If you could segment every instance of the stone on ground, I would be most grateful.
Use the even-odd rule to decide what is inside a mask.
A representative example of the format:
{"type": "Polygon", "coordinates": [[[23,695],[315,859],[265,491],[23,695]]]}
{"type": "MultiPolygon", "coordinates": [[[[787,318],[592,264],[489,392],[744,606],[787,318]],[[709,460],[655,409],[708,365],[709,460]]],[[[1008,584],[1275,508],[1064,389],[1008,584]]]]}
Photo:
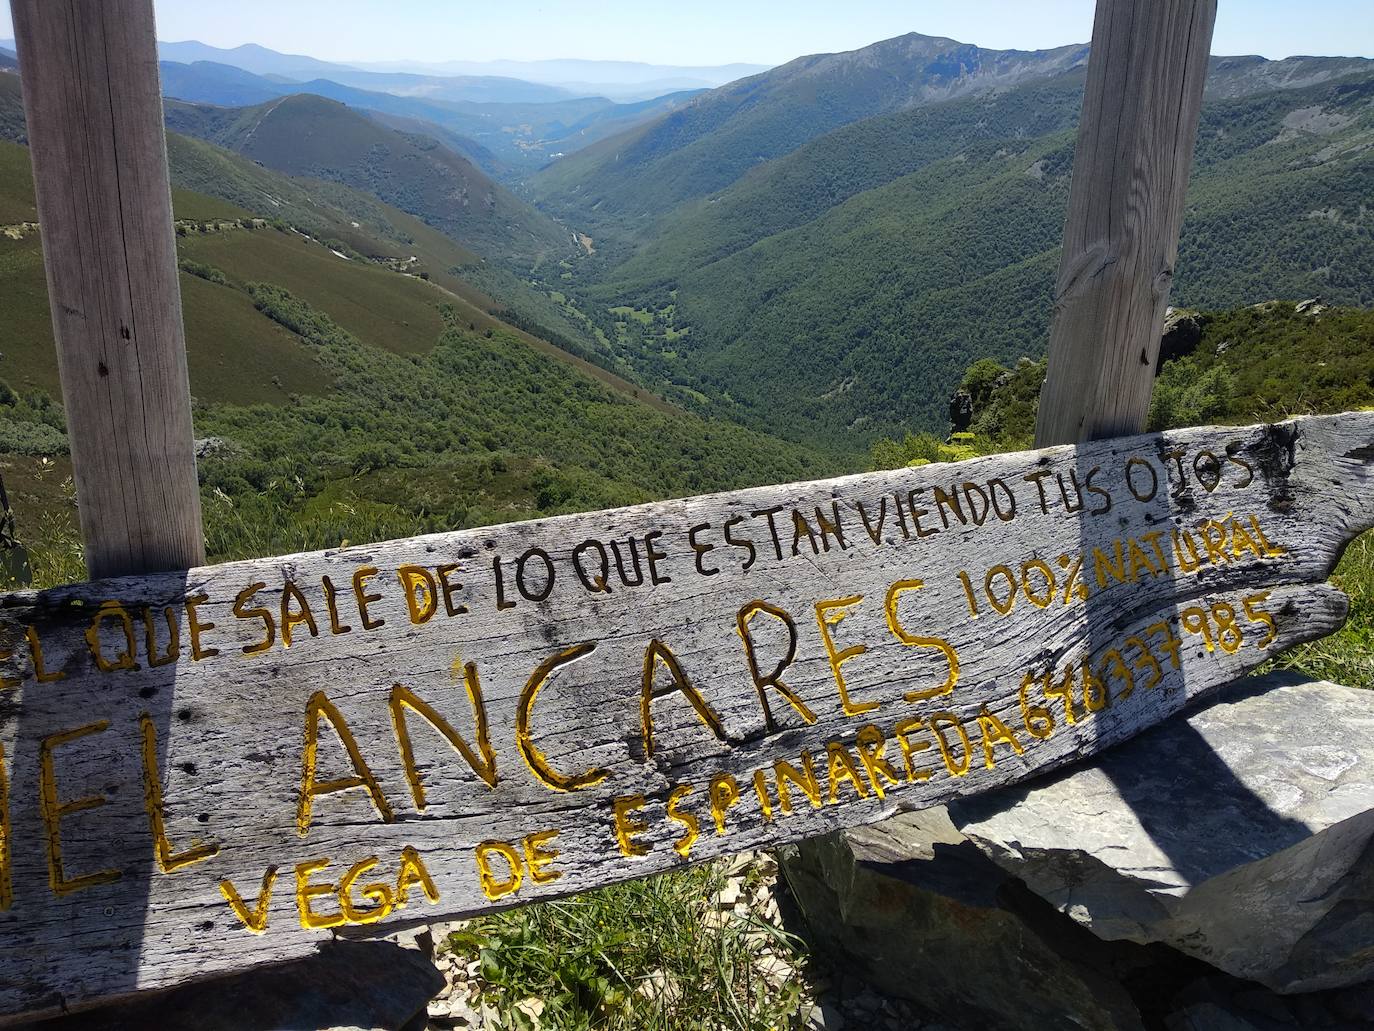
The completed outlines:
{"type": "Polygon", "coordinates": [[[1207,707],[1168,722],[1055,777],[959,803],[949,811],[954,823],[998,865],[1102,939],[1165,944],[1239,978],[1256,981],[1284,994],[1350,986],[1374,978],[1374,693],[1276,673],[1240,682],[1207,707]]]}
{"type": "Polygon", "coordinates": [[[878,991],[916,1003],[925,1012],[940,1013],[953,1027],[1138,1029],[1143,1026],[1126,991],[1084,961],[1092,952],[1091,936],[1051,911],[1059,926],[1046,934],[1000,904],[999,895],[1011,880],[956,831],[942,811],[936,808],[807,842],[783,864],[789,886],[812,932],[812,944],[838,968],[855,970],[878,991]]]}

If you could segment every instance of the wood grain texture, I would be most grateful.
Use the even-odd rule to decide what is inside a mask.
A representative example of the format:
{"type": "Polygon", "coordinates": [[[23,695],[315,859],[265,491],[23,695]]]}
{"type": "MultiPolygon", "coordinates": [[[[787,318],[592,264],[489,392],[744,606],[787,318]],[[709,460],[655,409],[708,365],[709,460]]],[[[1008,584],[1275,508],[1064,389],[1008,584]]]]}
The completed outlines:
{"type": "Polygon", "coordinates": [[[999,787],[1092,753],[1158,722],[1293,643],[1332,631],[1345,617],[1345,596],[1321,583],[1352,536],[1372,523],[1374,413],[1247,428],[1210,428],[805,483],[7,596],[0,600],[0,1012],[40,1013],[308,953],[328,934],[360,934],[546,899],[730,853],[777,844],[999,787]],[[395,906],[400,865],[408,848],[434,882],[410,884],[405,907],[395,906]],[[331,890],[353,871],[348,914],[331,890]],[[484,889],[477,857],[486,842],[490,881],[484,889]],[[341,926],[305,929],[313,912],[341,926]],[[810,756],[817,787],[801,786],[810,756]]]}
{"type": "Polygon", "coordinates": [[[1217,0],[1098,0],[1055,301],[1047,374],[1042,391],[1036,434],[1037,447],[1139,432],[1145,426],[1161,334],[1177,252],[1185,193],[1192,163],[1217,0]]]}
{"type": "Polygon", "coordinates": [[[186,568],[204,561],[187,369],[151,0],[13,0],[12,4],[50,300],[88,570],[93,577],[186,568]]]}

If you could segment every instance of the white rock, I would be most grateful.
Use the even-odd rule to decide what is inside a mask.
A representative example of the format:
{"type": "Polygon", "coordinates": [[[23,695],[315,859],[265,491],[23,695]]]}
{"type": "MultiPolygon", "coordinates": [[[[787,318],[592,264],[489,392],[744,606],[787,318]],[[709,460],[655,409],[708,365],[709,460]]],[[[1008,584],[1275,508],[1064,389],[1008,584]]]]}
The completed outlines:
{"type": "Polygon", "coordinates": [[[737,881],[731,880],[726,882],[717,895],[716,902],[717,907],[723,910],[732,909],[741,897],[740,885],[737,881]]]}
{"type": "Polygon", "coordinates": [[[664,1006],[672,1006],[677,1004],[683,996],[682,988],[672,975],[661,969],[657,969],[646,975],[635,990],[646,999],[657,1000],[664,1006]]]}
{"type": "Polygon", "coordinates": [[[806,1018],[805,1028],[809,1031],[840,1031],[846,1026],[846,1020],[837,1008],[830,1002],[822,1002],[813,1006],[806,1018]]]}

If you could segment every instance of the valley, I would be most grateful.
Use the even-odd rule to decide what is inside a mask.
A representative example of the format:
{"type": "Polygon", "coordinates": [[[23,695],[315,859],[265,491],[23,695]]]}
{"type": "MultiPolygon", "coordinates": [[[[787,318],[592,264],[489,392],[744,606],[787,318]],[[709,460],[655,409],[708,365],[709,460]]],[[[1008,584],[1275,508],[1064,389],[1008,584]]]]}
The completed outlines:
{"type": "MultiPolygon", "coordinates": [[[[966,95],[941,88],[939,72],[928,72],[932,98],[911,87],[881,94],[896,110],[860,104],[865,88],[855,88],[836,128],[814,119],[790,136],[788,77],[824,78],[825,63],[797,62],[761,76],[746,114],[727,90],[705,95],[691,106],[702,132],[682,112],[585,150],[536,173],[529,188],[541,205],[598,238],[599,258],[579,264],[572,289],[625,363],[666,395],[809,445],[842,453],[912,426],[935,431],[946,423],[945,403],[967,364],[984,356],[1005,362],[1044,354],[1082,85],[1081,54],[1022,55],[1021,61],[954,48],[945,53],[963,63],[966,95]],[[615,312],[633,309],[648,317],[625,326],[615,312]],[[776,77],[781,99],[772,101],[765,84],[776,77]],[[1010,86],[998,78],[1008,65],[1017,71],[1010,86]],[[734,158],[743,152],[759,156],[744,168],[734,158]]],[[[1282,62],[1214,58],[1172,295],[1178,304],[1213,307],[1317,296],[1341,304],[1370,305],[1374,241],[1369,202],[1374,187],[1374,62],[1307,58],[1282,62]]],[[[896,40],[830,59],[846,88],[845,68],[906,68],[912,44],[896,40]]]]}
{"type": "MultiPolygon", "coordinates": [[[[481,59],[335,61],[256,45],[158,44],[204,539],[210,563],[276,555],[219,620],[261,619],[273,662],[292,644],[370,630],[366,577],[404,587],[405,603],[388,611],[398,651],[469,608],[452,606],[458,558],[355,567],[346,627],[326,577],[298,577],[326,599],[312,611],[296,584],[299,553],[722,492],[682,525],[687,549],[655,551],[664,532],[642,512],[493,531],[471,573],[492,569],[492,612],[520,609],[547,637],[597,633],[609,592],[628,607],[603,639],[634,660],[604,667],[629,686],[628,731],[589,746],[651,761],[656,705],[662,744],[684,729],[662,716],[706,717],[733,673],[754,681],[727,718],[798,705],[781,676],[833,678],[845,719],[878,707],[876,678],[847,689],[840,666],[885,641],[939,649],[936,695],[954,691],[957,649],[896,616],[896,598],[951,601],[970,639],[992,635],[1010,609],[1066,627],[1103,590],[1120,609],[1145,577],[1208,576],[1286,555],[1269,542],[1286,499],[1173,531],[1117,530],[1115,559],[1079,539],[1053,549],[1012,533],[1019,491],[1021,514],[1105,516],[1113,499],[1092,470],[941,478],[927,508],[906,489],[846,503],[841,487],[770,508],[747,488],[920,466],[1029,449],[1034,438],[1089,48],[992,49],[916,32],[776,63],[654,64],[618,59],[643,44],[619,24],[600,59],[498,58],[480,12],[462,11],[440,45],[481,59]],[[711,606],[710,590],[750,571],[760,599],[776,598],[792,574],[829,580],[815,601],[711,606]],[[719,617],[704,646],[630,641],[644,613],[686,639],[719,617]],[[868,585],[826,573],[826,556],[889,563],[868,585]],[[750,618],[783,655],[770,679],[755,657],[750,618]],[[649,588],[668,584],[694,607],[655,617],[649,588]],[[589,603],[556,629],[545,600],[589,603]],[[977,555],[941,569],[962,539],[977,555]],[[242,609],[261,590],[281,607],[242,609]],[[931,549],[888,557],[890,541],[931,549]],[[704,663],[721,646],[734,665],[704,663]]],[[[1212,57],[1149,421],[1152,430],[1374,408],[1374,61],[1361,57],[1212,57]]],[[[447,1025],[570,1028],[870,1026],[879,1010],[822,1006],[827,978],[849,982],[750,893],[761,868],[757,852],[730,866],[698,866],[451,926],[436,936],[451,977],[429,1012],[447,1025]]],[[[5,588],[73,583],[87,578],[14,41],[0,40],[0,497],[8,496],[20,549],[0,550],[5,588]]],[[[660,820],[638,795],[619,797],[592,834],[596,854],[635,861],[680,823],[679,856],[708,851],[750,789],[793,819],[827,819],[839,785],[916,783],[912,743],[895,720],[858,729],[856,766],[841,734],[742,776],[683,776],[660,820]]],[[[1132,640],[1158,673],[1180,642],[1121,617],[1071,663],[1056,695],[1047,647],[1013,673],[1005,726],[991,710],[961,724],[962,768],[935,721],[931,769],[956,777],[1020,760],[1012,723],[1039,739],[1025,706],[1037,679],[1074,724],[1074,665],[1080,667],[1083,717],[1132,640]]],[[[1321,640],[1253,659],[1356,686],[1374,686],[1374,537],[1365,534],[1326,575],[1353,599],[1348,623],[1321,640]]],[[[332,850],[338,872],[297,879],[298,914],[270,866],[253,913],[256,873],[219,894],[249,928],[282,899],[274,931],[338,902],[337,924],[381,919],[346,887],[385,850],[348,867],[332,850]]],[[[464,862],[493,901],[535,881],[554,852],[496,839],[486,809],[464,862]]],[[[459,657],[426,661],[437,682],[482,705],[473,650],[505,653],[481,669],[491,699],[514,700],[501,674],[518,641],[481,623],[459,657]]],[[[421,771],[439,800],[453,785],[439,760],[468,728],[408,701],[423,753],[400,752],[419,820],[421,771]]],[[[1265,483],[1243,459],[1174,451],[1180,483],[1265,483]]],[[[155,607],[106,602],[125,614],[129,661],[156,665],[155,607]]],[[[560,681],[542,697],[546,717],[571,697],[576,727],[547,725],[546,741],[599,721],[598,706],[560,681]]],[[[307,779],[283,779],[290,805],[368,784],[314,778],[316,716],[307,779]]],[[[1159,485],[1174,472],[1164,455],[1128,457],[1113,489],[1133,495],[1132,462],[1159,485]]],[[[401,742],[410,687],[395,683],[378,727],[401,742]]],[[[354,758],[343,718],[328,714],[327,768],[354,758]]],[[[180,813],[194,764],[163,762],[180,813]]],[[[992,686],[965,646],[963,690],[992,686]]],[[[520,694],[524,720],[552,666],[546,663],[520,694]]],[[[1206,622],[1268,591],[1193,610],[1206,622]]],[[[355,715],[359,696],[344,676],[329,687],[355,715]]],[[[960,949],[979,911],[958,901],[960,949]]],[[[155,821],[159,803],[135,789],[132,806],[155,821]]],[[[386,656],[337,653],[375,674],[386,656]]],[[[1198,658],[1227,662],[1206,629],[1198,658]]],[[[185,642],[198,662],[193,597],[185,642]]],[[[101,607],[86,645],[102,653],[101,607]]],[[[205,940],[241,932],[206,922],[205,940]]],[[[144,778],[159,760],[144,736],[144,778]]],[[[683,63],[702,57],[674,38],[683,63]]]]}
{"type": "MultiPolygon", "coordinates": [[[[529,453],[572,476],[562,493],[510,485],[527,513],[762,481],[783,472],[854,469],[910,434],[944,434],[948,398],[980,359],[1006,367],[1044,354],[1087,50],[1081,46],[1036,52],[996,51],[912,33],[848,53],[809,56],[709,90],[625,102],[583,96],[556,84],[418,70],[359,70],[265,50],[219,52],[178,44],[164,48],[163,72],[194,395],[208,436],[215,425],[241,444],[250,425],[275,425],[362,388],[345,356],[356,345],[438,374],[443,340],[521,354],[519,382],[558,374],[575,393],[587,377],[612,400],[666,421],[674,445],[653,477],[606,454],[554,459],[572,440],[531,445],[527,417],[510,410],[479,435],[444,421],[446,437],[368,462],[346,448],[327,463],[359,482],[316,481],[303,497],[347,497],[404,451],[415,469],[473,452],[529,453]],[[576,153],[560,156],[497,145],[462,119],[468,104],[489,124],[517,117],[538,137],[554,122],[580,137],[576,153]],[[315,336],[266,310],[268,295],[328,322],[315,336]],[[757,458],[722,464],[705,439],[733,440],[757,458]],[[242,406],[272,412],[268,422],[216,421],[242,406]]],[[[1339,58],[1213,58],[1173,293],[1176,304],[1219,311],[1280,297],[1373,306],[1374,61],[1339,58]]],[[[49,399],[0,425],[13,452],[60,461],[60,421],[37,233],[30,227],[0,241],[10,335],[0,375],[13,390],[49,399]]],[[[0,77],[0,225],[33,222],[17,75],[0,77]]],[[[440,395],[465,396],[471,384],[448,383],[440,395]]]]}

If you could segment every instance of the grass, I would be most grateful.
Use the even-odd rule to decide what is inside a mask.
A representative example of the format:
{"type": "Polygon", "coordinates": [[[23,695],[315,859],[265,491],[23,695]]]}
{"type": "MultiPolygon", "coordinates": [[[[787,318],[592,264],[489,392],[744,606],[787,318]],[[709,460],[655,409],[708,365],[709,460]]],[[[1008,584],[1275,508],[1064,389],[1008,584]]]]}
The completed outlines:
{"type": "Polygon", "coordinates": [[[353,335],[401,355],[428,350],[445,326],[439,312],[440,298],[423,281],[355,260],[351,263],[294,233],[268,230],[248,233],[215,233],[181,239],[180,254],[218,267],[237,282],[268,281],[284,287],[329,315],[353,335]]]}
{"type": "MultiPolygon", "coordinates": [[[[3,455],[0,459],[0,472],[8,497],[17,519],[16,534],[26,548],[31,565],[32,585],[39,588],[82,581],[86,578],[70,459],[64,456],[50,458],[33,456],[3,455]]],[[[0,584],[6,590],[22,585],[0,584]]]]}
{"type": "Polygon", "coordinates": [[[632,319],[644,325],[652,325],[654,317],[652,312],[639,309],[626,305],[609,307],[611,313],[623,319],[632,319]]]}
{"type": "Polygon", "coordinates": [[[201,221],[234,220],[251,216],[250,212],[234,204],[174,185],[171,192],[175,219],[201,221]]]}
{"type": "Polygon", "coordinates": [[[1350,597],[1349,616],[1343,628],[1328,636],[1294,648],[1275,659],[1271,668],[1294,670],[1315,678],[1364,689],[1374,689],[1374,530],[1360,536],[1350,543],[1330,581],[1350,597]]]}
{"type": "MultiPolygon", "coordinates": [[[[714,903],[727,879],[724,864],[708,865],[617,885],[562,900],[479,918],[447,937],[446,948],[464,959],[478,961],[481,1000],[498,1012],[502,1028],[533,1027],[519,1005],[532,998],[544,1002],[541,1026],[566,1031],[688,1031],[724,1029],[755,1031],[792,1026],[803,1001],[801,942],[757,916],[719,915],[714,903]],[[770,955],[780,955],[788,965],[771,974],[762,973],[770,955]]],[[[745,878],[759,876],[754,868],[745,878]]]]}
{"type": "Polygon", "coordinates": [[[0,141],[0,225],[37,221],[37,213],[31,179],[29,154],[26,148],[10,143],[0,141]]]}
{"type": "MultiPolygon", "coordinates": [[[[256,311],[247,294],[184,273],[180,276],[192,393],[201,401],[246,404],[265,401],[285,404],[290,393],[321,393],[332,387],[332,380],[298,339],[256,311]]],[[[0,294],[0,378],[17,390],[39,389],[56,398],[60,393],[40,240],[36,233],[18,241],[0,238],[0,280],[6,287],[0,294]]],[[[271,249],[262,243],[281,234],[266,230],[211,234],[224,242],[214,253],[233,256],[233,266],[248,269],[271,249]]],[[[377,321],[398,310],[360,287],[357,295],[377,302],[377,321]]],[[[439,331],[427,325],[416,339],[431,343],[439,331]]],[[[358,282],[355,276],[335,274],[342,285],[358,282]]],[[[408,285],[414,282],[377,269],[377,275],[389,276],[408,285]]],[[[312,247],[330,261],[340,262],[321,247],[312,247]]],[[[183,253],[199,253],[182,238],[183,253]]],[[[314,266],[302,255],[302,275],[314,266]]],[[[391,318],[411,313],[408,306],[391,318]]]]}
{"type": "MultiPolygon", "coordinates": [[[[202,401],[238,404],[287,403],[290,394],[320,394],[333,387],[333,377],[322,368],[300,339],[258,312],[247,293],[182,272],[180,276],[191,388],[193,395],[202,401]]],[[[247,237],[242,231],[234,236],[247,237]]]]}
{"type": "Polygon", "coordinates": [[[40,389],[55,397],[60,392],[40,238],[36,233],[19,240],[13,240],[0,236],[0,283],[4,284],[0,294],[0,378],[17,390],[40,389]]]}

